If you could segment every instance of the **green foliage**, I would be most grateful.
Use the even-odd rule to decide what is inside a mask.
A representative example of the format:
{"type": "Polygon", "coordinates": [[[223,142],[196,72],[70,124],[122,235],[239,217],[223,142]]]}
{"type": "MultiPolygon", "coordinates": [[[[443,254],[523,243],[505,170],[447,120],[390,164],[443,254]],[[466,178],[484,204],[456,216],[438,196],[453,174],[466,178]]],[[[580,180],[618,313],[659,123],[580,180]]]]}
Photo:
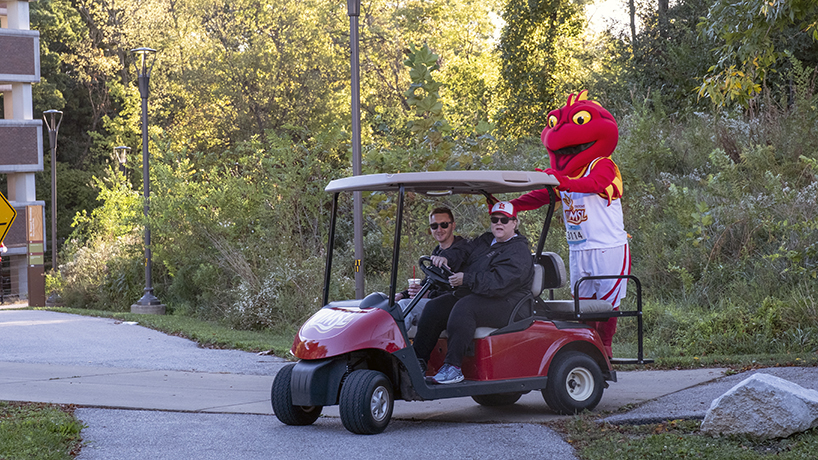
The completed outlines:
{"type": "Polygon", "coordinates": [[[709,69],[698,89],[698,97],[709,97],[718,107],[733,102],[745,107],[762,91],[762,83],[771,71],[775,71],[775,64],[784,56],[797,40],[809,39],[818,40],[818,23],[816,19],[818,4],[811,0],[794,0],[770,2],[763,0],[752,0],[740,2],[722,0],[714,3],[700,25],[702,34],[712,40],[719,40],[723,43],[717,50],[718,62],[709,69]]]}
{"type": "Polygon", "coordinates": [[[659,356],[741,355],[759,353],[810,353],[818,349],[815,282],[818,266],[815,245],[818,234],[818,216],[813,203],[818,184],[814,167],[818,144],[815,139],[818,118],[812,93],[806,90],[792,109],[771,108],[759,119],[713,118],[701,113],[670,125],[658,98],[651,106],[641,105],[628,117],[620,118],[621,141],[614,155],[623,173],[626,228],[632,236],[633,271],[642,280],[646,291],[658,304],[646,309],[649,346],[659,356]]]}
{"type": "Polygon", "coordinates": [[[618,41],[612,37],[608,38],[609,54],[615,63],[611,71],[622,69],[609,81],[600,83],[597,74],[591,80],[591,86],[604,86],[593,90],[590,94],[609,95],[608,99],[616,104],[611,109],[638,104],[633,98],[634,94],[645,94],[654,99],[660,99],[667,112],[671,113],[692,108],[707,108],[707,102],[692,97],[701,77],[712,63],[712,48],[716,47],[716,42],[700,36],[696,26],[712,2],[708,0],[685,0],[671,3],[662,20],[654,2],[642,3],[637,11],[640,24],[636,44],[618,41]]]}
{"type": "Polygon", "coordinates": [[[171,124],[180,128],[169,134],[175,146],[194,146],[197,150],[222,149],[257,136],[265,136],[268,130],[286,131],[288,125],[318,130],[334,124],[342,113],[348,113],[348,99],[338,88],[347,78],[348,67],[343,58],[342,36],[344,29],[342,10],[326,8],[324,2],[296,0],[265,2],[254,0],[207,2],[181,2],[178,8],[160,1],[158,6],[174,23],[155,19],[148,26],[162,38],[161,54],[156,65],[157,110],[161,125],[171,124]]]}
{"type": "Polygon", "coordinates": [[[686,300],[701,304],[715,304],[727,293],[738,303],[772,294],[784,296],[806,276],[812,278],[815,268],[813,240],[817,237],[813,207],[807,204],[816,191],[815,173],[801,157],[814,157],[818,147],[814,140],[815,111],[769,111],[764,123],[696,116],[685,120],[686,129],[671,131],[661,109],[644,108],[619,122],[626,133],[615,154],[622,170],[626,189],[626,227],[633,236],[634,259],[646,264],[641,268],[657,286],[680,291],[686,300]]]}
{"type": "Polygon", "coordinates": [[[502,131],[514,136],[530,136],[538,133],[544,126],[547,113],[560,105],[567,93],[584,89],[576,87],[583,83],[575,79],[576,63],[573,56],[583,45],[580,38],[584,22],[584,3],[565,0],[543,0],[534,2],[526,0],[509,0],[505,3],[502,16],[506,23],[502,31],[499,44],[501,67],[499,88],[502,110],[497,116],[502,131]]]}
{"type": "Polygon", "coordinates": [[[422,48],[418,49],[414,45],[410,45],[410,50],[404,64],[411,69],[409,73],[412,83],[404,94],[408,105],[414,110],[418,118],[409,121],[409,127],[412,133],[422,141],[428,143],[431,149],[439,148],[445,152],[449,152],[453,145],[444,138],[452,131],[443,112],[443,105],[440,101],[439,91],[442,84],[433,79],[432,72],[441,68],[437,63],[439,56],[431,51],[426,43],[422,48]],[[419,95],[417,90],[423,90],[419,95]]]}
{"type": "Polygon", "coordinates": [[[81,440],[80,433],[84,427],[81,422],[73,417],[73,410],[70,408],[44,404],[14,403],[0,401],[0,458],[11,460],[24,459],[41,459],[45,460],[72,459],[79,450],[81,440]]]}
{"type": "Polygon", "coordinates": [[[345,155],[337,150],[339,132],[334,132],[295,140],[269,133],[263,138],[254,138],[223,154],[174,152],[160,145],[152,173],[156,183],[156,193],[151,202],[151,226],[155,243],[154,258],[162,264],[167,274],[167,302],[175,303],[185,311],[207,317],[229,317],[244,327],[296,322],[318,304],[321,283],[316,266],[323,258],[327,205],[330,198],[322,191],[327,182],[338,175],[345,155]]]}
{"type": "Polygon", "coordinates": [[[142,249],[140,217],[141,209],[139,196],[117,171],[109,170],[106,179],[93,178],[95,186],[99,191],[98,199],[103,203],[89,214],[85,212],[77,214],[73,224],[75,229],[63,248],[58,280],[53,280],[54,286],[61,286],[60,294],[66,304],[90,308],[123,310],[140,297],[139,282],[144,283],[144,271],[141,254],[142,249]]]}
{"type": "Polygon", "coordinates": [[[362,4],[361,38],[362,68],[361,79],[362,137],[365,144],[372,142],[380,146],[408,143],[412,136],[405,128],[411,112],[404,93],[411,83],[403,63],[410,44],[424,43],[438,56],[443,85],[439,99],[446,105],[446,117],[456,131],[465,125],[467,132],[481,120],[487,120],[494,109],[491,105],[494,97],[489,85],[496,79],[497,63],[491,60],[494,56],[494,25],[491,19],[499,1],[459,0],[443,0],[432,2],[421,0],[413,0],[397,3],[380,0],[362,4]],[[463,108],[454,111],[450,108],[463,108]]]}

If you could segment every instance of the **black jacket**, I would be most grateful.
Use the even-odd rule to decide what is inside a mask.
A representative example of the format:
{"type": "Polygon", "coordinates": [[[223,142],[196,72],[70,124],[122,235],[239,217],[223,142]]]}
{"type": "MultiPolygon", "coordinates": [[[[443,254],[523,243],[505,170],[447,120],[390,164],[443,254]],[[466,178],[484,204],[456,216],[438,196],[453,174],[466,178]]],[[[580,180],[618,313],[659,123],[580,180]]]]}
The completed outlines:
{"type": "Polygon", "coordinates": [[[534,274],[533,261],[527,238],[519,234],[504,242],[491,245],[494,238],[492,232],[487,232],[466,244],[450,247],[440,253],[447,258],[450,267],[457,266],[461,267],[459,271],[464,272],[463,286],[469,289],[471,293],[488,297],[498,298],[506,297],[512,302],[517,302],[530,291],[534,274]]]}

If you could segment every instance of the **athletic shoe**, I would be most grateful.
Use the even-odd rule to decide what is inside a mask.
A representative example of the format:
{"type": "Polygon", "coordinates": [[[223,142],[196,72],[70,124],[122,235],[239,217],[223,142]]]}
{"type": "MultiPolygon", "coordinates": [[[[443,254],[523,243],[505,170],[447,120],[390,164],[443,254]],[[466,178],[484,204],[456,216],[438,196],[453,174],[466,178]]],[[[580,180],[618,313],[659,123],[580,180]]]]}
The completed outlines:
{"type": "Polygon", "coordinates": [[[435,383],[442,384],[448,384],[457,383],[463,381],[464,377],[460,368],[458,367],[447,364],[444,364],[436,375],[432,379],[435,383]]]}

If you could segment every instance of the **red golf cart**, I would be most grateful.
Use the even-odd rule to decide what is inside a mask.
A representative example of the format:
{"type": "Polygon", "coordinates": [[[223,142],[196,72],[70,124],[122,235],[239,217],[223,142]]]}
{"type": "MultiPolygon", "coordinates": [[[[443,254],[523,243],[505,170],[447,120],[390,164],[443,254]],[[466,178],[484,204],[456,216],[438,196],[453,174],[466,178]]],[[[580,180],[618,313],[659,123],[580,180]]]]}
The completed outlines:
{"type": "Polygon", "coordinates": [[[323,406],[338,405],[342,424],[352,433],[373,434],[382,432],[390,421],[395,399],[415,401],[471,396],[478,404],[490,406],[514,404],[525,392],[540,390],[549,407],[559,414],[571,414],[592,409],[599,403],[607,381],[617,381],[612,363],[643,364],[651,361],[643,359],[641,287],[637,277],[627,275],[636,287],[636,309],[615,311],[610,303],[600,300],[579,300],[574,286],[574,300],[553,300],[553,290],[562,287],[566,280],[564,263],[557,254],[542,251],[554,211],[557,180],[542,172],[512,171],[442,171],[357,176],[331,181],[325,190],[333,195],[322,308],[303,324],[294,340],[291,351],[299,361],[283,368],[274,379],[271,394],[272,407],[278,419],[287,425],[310,425],[320,416],[323,406]],[[505,193],[521,193],[537,189],[549,189],[551,200],[535,252],[535,276],[530,295],[518,304],[508,325],[500,328],[478,328],[475,334],[472,353],[463,362],[464,382],[439,386],[425,378],[436,373],[446,353],[445,331],[424,373],[411,345],[415,332],[404,325],[404,317],[434,283],[447,284],[448,274],[422,258],[420,264],[428,281],[405,311],[393,300],[398,284],[398,266],[405,196],[407,192],[434,197],[453,194],[495,195],[505,193]],[[389,293],[374,292],[363,299],[328,301],[339,194],[356,191],[396,193],[397,209],[389,293]],[[638,322],[638,357],[630,360],[609,359],[595,330],[581,322],[634,315],[638,322]]]}

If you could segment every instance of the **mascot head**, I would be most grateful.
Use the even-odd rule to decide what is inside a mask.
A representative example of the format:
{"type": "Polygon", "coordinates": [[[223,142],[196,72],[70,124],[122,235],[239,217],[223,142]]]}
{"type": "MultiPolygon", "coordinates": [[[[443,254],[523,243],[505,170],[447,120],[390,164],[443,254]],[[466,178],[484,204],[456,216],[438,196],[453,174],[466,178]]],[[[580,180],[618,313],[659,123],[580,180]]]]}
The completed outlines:
{"type": "Polygon", "coordinates": [[[549,113],[547,119],[547,127],[542,131],[541,139],[549,154],[551,168],[569,176],[577,175],[596,158],[611,156],[618,142],[618,126],[612,115],[598,103],[587,99],[587,91],[583,89],[575,99],[573,92],[569,97],[566,105],[549,113]]]}

